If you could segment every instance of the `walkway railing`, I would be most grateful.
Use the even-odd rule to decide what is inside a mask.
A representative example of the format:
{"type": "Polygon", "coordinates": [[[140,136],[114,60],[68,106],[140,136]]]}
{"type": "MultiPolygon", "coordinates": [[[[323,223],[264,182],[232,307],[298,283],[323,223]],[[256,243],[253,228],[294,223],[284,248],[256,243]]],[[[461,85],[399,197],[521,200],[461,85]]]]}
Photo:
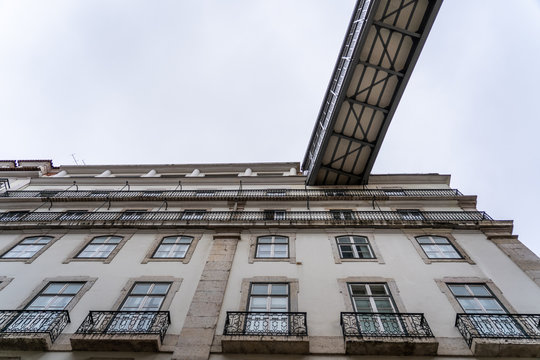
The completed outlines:
{"type": "Polygon", "coordinates": [[[265,336],[308,336],[306,317],[306,312],[227,312],[224,330],[224,335],[265,336]]]}
{"type": "Polygon", "coordinates": [[[214,222],[249,222],[260,221],[277,223],[300,222],[324,222],[346,224],[353,224],[377,221],[396,222],[436,222],[441,223],[474,222],[489,220],[493,220],[487,213],[479,211],[416,211],[412,214],[408,212],[392,211],[287,211],[274,214],[269,211],[170,211],[122,212],[107,211],[89,212],[54,212],[50,211],[32,212],[16,211],[14,212],[0,213],[0,223],[60,222],[64,223],[83,222],[120,222],[125,223],[158,222],[203,223],[214,222]]]}
{"type": "Polygon", "coordinates": [[[423,314],[419,313],[376,313],[354,312],[342,312],[340,322],[343,334],[345,338],[350,337],[389,337],[422,338],[433,337],[432,332],[423,314]]]}
{"type": "Polygon", "coordinates": [[[185,190],[163,191],[148,190],[144,191],[85,190],[59,190],[55,191],[43,190],[25,190],[0,192],[0,198],[41,198],[53,201],[65,201],[74,200],[97,201],[112,200],[116,201],[129,200],[167,200],[171,201],[194,200],[292,200],[309,198],[313,200],[336,199],[377,199],[407,197],[459,197],[464,195],[456,189],[306,189],[256,189],[236,190],[185,190]]]}
{"type": "Polygon", "coordinates": [[[62,310],[0,310],[0,334],[49,334],[52,343],[55,341],[66,326],[70,321],[69,315],[68,311],[62,310]]]}
{"type": "Polygon", "coordinates": [[[90,334],[125,335],[158,334],[162,342],[166,332],[171,322],[169,311],[91,311],[77,330],[75,334],[90,334]]]}
{"type": "Polygon", "coordinates": [[[470,347],[474,338],[511,339],[516,339],[529,340],[537,342],[540,341],[540,314],[487,314],[483,313],[477,314],[467,314],[461,313],[456,316],[456,326],[470,347]]]}

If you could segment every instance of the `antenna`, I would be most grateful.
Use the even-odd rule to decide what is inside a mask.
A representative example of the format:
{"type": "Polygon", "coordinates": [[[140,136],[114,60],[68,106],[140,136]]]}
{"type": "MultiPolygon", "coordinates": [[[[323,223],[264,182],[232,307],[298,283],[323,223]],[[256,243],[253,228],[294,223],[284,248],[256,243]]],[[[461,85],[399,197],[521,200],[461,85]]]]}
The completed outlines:
{"type": "Polygon", "coordinates": [[[75,155],[73,152],[71,155],[76,165],[79,165],[75,157],[75,155]]]}

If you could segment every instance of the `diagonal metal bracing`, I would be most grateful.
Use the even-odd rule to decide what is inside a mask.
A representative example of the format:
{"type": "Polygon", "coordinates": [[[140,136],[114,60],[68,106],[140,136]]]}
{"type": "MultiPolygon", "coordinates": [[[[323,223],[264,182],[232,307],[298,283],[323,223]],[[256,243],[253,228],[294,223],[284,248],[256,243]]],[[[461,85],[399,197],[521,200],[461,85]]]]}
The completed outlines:
{"type": "Polygon", "coordinates": [[[441,4],[442,0],[358,0],[334,72],[302,165],[303,169],[308,172],[308,184],[359,184],[366,183],[387,130],[417,59],[441,4]],[[328,176],[332,172],[338,176],[328,176]]]}

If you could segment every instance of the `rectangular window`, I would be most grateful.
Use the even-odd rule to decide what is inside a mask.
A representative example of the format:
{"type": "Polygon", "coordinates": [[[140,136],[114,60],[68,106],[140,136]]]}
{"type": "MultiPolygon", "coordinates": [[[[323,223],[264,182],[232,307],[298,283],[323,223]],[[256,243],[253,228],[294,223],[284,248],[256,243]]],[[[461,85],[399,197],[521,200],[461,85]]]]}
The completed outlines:
{"type": "Polygon", "coordinates": [[[397,211],[400,216],[403,220],[412,221],[421,221],[425,220],[425,219],[420,210],[416,209],[398,209],[397,211]]]}
{"type": "Polygon", "coordinates": [[[193,240],[193,237],[185,236],[167,236],[169,237],[164,237],[158,247],[154,253],[152,257],[155,258],[185,258],[187,252],[193,240]]]}
{"type": "Polygon", "coordinates": [[[164,282],[136,282],[125,299],[120,308],[120,311],[159,311],[172,283],[164,282]]]}
{"type": "Polygon", "coordinates": [[[506,310],[485,284],[447,284],[455,298],[466,313],[481,313],[504,314],[508,312],[506,310]]]}
{"type": "Polygon", "coordinates": [[[351,210],[330,210],[330,212],[335,220],[353,220],[353,211],[351,210]]]}
{"type": "Polygon", "coordinates": [[[264,220],[285,220],[286,218],[286,211],[284,210],[264,210],[264,220]]]}
{"type": "Polygon", "coordinates": [[[206,210],[185,210],[183,214],[182,215],[182,220],[203,220],[206,210]]]}
{"type": "Polygon", "coordinates": [[[428,258],[433,259],[461,259],[463,258],[454,246],[450,242],[446,237],[438,236],[417,236],[416,239],[428,258]]]}
{"type": "Polygon", "coordinates": [[[375,259],[372,249],[367,238],[363,236],[337,236],[336,239],[339,250],[340,257],[343,259],[375,259]]]}
{"type": "Polygon", "coordinates": [[[12,258],[17,259],[30,259],[44,247],[51,242],[54,238],[47,236],[36,236],[32,237],[28,237],[24,239],[4,254],[3,253],[2,258],[8,259],[12,258]]]}
{"type": "Polygon", "coordinates": [[[93,238],[91,242],[75,257],[77,258],[106,258],[110,256],[110,255],[122,240],[122,237],[118,236],[100,236],[93,238]]]}
{"type": "Polygon", "coordinates": [[[51,282],[26,306],[25,310],[64,310],[66,307],[77,294],[83,286],[84,282],[51,282]]]}
{"type": "Polygon", "coordinates": [[[248,314],[246,321],[246,334],[262,334],[270,332],[277,334],[283,333],[287,334],[289,327],[287,314],[281,314],[289,311],[289,284],[285,283],[251,283],[248,307],[248,311],[254,314],[248,314]]]}
{"type": "Polygon", "coordinates": [[[263,236],[258,238],[257,237],[256,252],[256,258],[288,258],[289,256],[288,249],[289,251],[289,241],[288,237],[280,236],[263,236]]]}

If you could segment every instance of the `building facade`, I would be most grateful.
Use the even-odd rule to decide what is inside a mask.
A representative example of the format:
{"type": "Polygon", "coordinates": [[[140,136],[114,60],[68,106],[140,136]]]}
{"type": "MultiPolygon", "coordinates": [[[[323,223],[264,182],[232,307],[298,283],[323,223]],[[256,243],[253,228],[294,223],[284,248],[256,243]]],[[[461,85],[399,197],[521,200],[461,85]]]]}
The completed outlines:
{"type": "Polygon", "coordinates": [[[0,357],[28,359],[259,359],[271,358],[312,359],[343,359],[350,356],[395,355],[471,358],[484,356],[503,357],[540,357],[540,260],[512,234],[512,221],[496,220],[476,209],[476,198],[449,187],[450,176],[434,174],[398,175],[372,175],[365,186],[308,186],[298,163],[188,165],[74,166],[53,167],[50,161],[1,161],[0,222],[0,357]]]}

